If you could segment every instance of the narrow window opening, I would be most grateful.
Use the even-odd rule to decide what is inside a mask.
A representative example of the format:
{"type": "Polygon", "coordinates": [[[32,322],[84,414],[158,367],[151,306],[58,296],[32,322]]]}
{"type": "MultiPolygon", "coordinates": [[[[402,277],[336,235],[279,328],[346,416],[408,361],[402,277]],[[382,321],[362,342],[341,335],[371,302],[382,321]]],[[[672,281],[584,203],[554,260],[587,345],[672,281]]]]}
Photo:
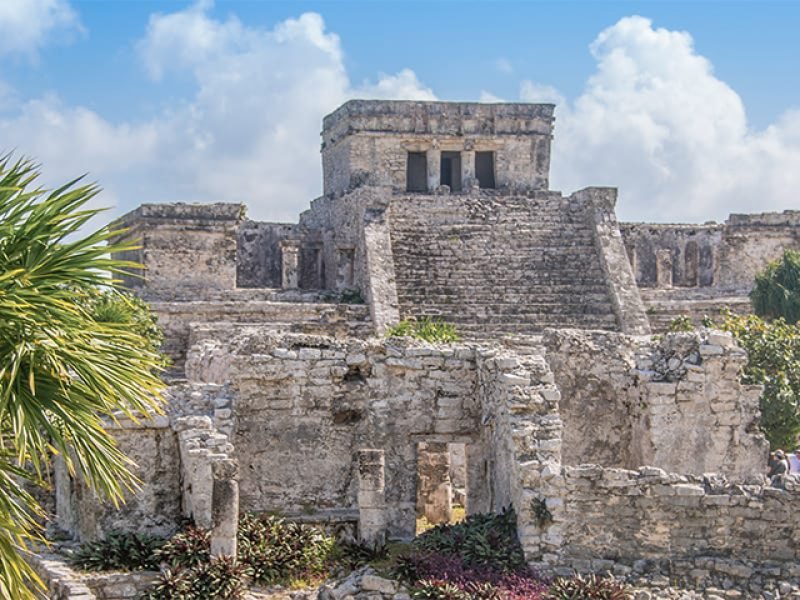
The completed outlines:
{"type": "Polygon", "coordinates": [[[475,175],[479,182],[480,188],[485,189],[493,189],[496,187],[495,180],[495,167],[494,152],[488,151],[480,151],[475,153],[475,175]]]}
{"type": "Polygon", "coordinates": [[[412,192],[422,192],[427,191],[427,160],[426,153],[422,152],[409,152],[407,156],[407,191],[412,192]]]}
{"type": "Polygon", "coordinates": [[[462,187],[461,180],[461,156],[459,152],[442,152],[440,166],[440,184],[449,186],[451,191],[461,191],[462,187]]]}

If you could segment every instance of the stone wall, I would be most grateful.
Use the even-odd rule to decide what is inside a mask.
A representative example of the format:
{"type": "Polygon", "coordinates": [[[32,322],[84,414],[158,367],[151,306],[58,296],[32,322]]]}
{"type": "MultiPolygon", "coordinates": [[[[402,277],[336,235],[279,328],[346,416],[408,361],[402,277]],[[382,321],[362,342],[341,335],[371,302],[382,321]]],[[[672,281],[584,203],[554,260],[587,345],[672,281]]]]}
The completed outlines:
{"type": "Polygon", "coordinates": [[[614,333],[586,333],[575,330],[548,330],[543,341],[547,349],[547,360],[553,372],[556,384],[561,392],[559,411],[563,424],[562,462],[569,465],[592,463],[610,467],[627,467],[632,465],[631,445],[634,434],[631,419],[633,399],[629,391],[634,382],[632,374],[635,367],[637,350],[647,340],[614,333]]]}
{"type": "Polygon", "coordinates": [[[752,287],[755,276],[767,263],[780,257],[786,248],[800,248],[800,211],[784,211],[783,213],[731,214],[724,224],[713,223],[704,225],[627,223],[620,226],[638,284],[643,287],[671,288],[676,287],[710,287],[748,292],[752,287]]]}
{"type": "Polygon", "coordinates": [[[665,281],[670,281],[669,287],[705,287],[717,284],[717,254],[722,238],[724,226],[716,224],[704,225],[685,225],[630,223],[623,223],[620,227],[637,282],[642,287],[659,287],[659,274],[663,285],[665,281]],[[658,262],[659,252],[668,251],[669,260],[658,262]],[[669,273],[662,273],[666,267],[669,273]]]}
{"type": "Polygon", "coordinates": [[[126,492],[124,504],[117,508],[97,496],[79,477],[73,478],[66,471],[63,461],[56,462],[57,511],[56,520],[58,525],[82,541],[94,539],[114,530],[144,532],[160,535],[169,535],[175,531],[182,518],[180,473],[181,465],[176,435],[170,427],[168,418],[159,416],[136,423],[121,417],[118,423],[107,422],[106,426],[112,434],[122,452],[133,461],[132,473],[142,481],[141,488],[134,493],[126,492]]]}
{"type": "Polygon", "coordinates": [[[140,277],[132,276],[124,278],[125,285],[134,288],[146,287],[149,291],[178,288],[209,289],[232,289],[236,287],[236,263],[238,226],[243,210],[242,204],[145,204],[120,218],[113,226],[127,229],[116,241],[134,244],[140,248],[113,256],[136,261],[144,266],[144,273],[137,271],[140,277]]]}
{"type": "Polygon", "coordinates": [[[197,341],[210,329],[234,331],[241,326],[249,324],[265,326],[277,331],[289,331],[340,336],[365,336],[372,332],[368,306],[361,305],[312,302],[283,302],[268,300],[250,300],[245,297],[238,302],[233,296],[223,300],[204,300],[177,302],[151,301],[151,308],[157,316],[159,325],[165,333],[164,350],[178,367],[182,365],[189,345],[197,341]],[[196,335],[192,336],[193,324],[197,324],[196,335]]]}
{"type": "Polygon", "coordinates": [[[784,211],[783,213],[733,214],[727,219],[723,244],[719,251],[719,286],[726,287],[750,289],[757,273],[763,269],[769,261],[778,259],[786,248],[800,249],[800,211],[784,211]]]}
{"type": "Polygon", "coordinates": [[[548,360],[561,393],[560,413],[564,424],[562,458],[564,464],[594,463],[607,467],[635,468],[648,465],[686,474],[723,473],[730,476],[745,477],[762,472],[766,460],[767,442],[758,429],[760,387],[740,384],[739,375],[747,357],[729,335],[714,331],[668,335],[660,342],[620,334],[569,330],[548,330],[544,339],[548,360]]]}
{"type": "Polygon", "coordinates": [[[301,234],[297,225],[293,224],[258,222],[245,219],[239,226],[237,241],[237,287],[244,288],[281,288],[282,260],[280,242],[287,239],[297,239],[301,234]]]}
{"type": "Polygon", "coordinates": [[[460,154],[465,190],[475,176],[474,161],[475,151],[493,151],[496,187],[517,187],[529,189],[547,189],[550,157],[550,146],[554,106],[549,104],[495,104],[352,100],[324,118],[322,156],[325,194],[339,193],[364,184],[388,186],[397,191],[406,191],[406,164],[408,152],[425,152],[428,163],[427,176],[429,191],[435,190],[439,184],[439,159],[442,152],[452,151],[460,154]]]}
{"type": "Polygon", "coordinates": [[[216,353],[210,341],[192,351],[186,370],[197,379],[229,380],[236,393],[233,405],[235,456],[241,467],[241,510],[264,511],[281,510],[287,513],[351,513],[357,509],[355,455],[360,448],[376,448],[385,450],[387,501],[392,535],[411,537],[415,526],[416,442],[469,442],[475,439],[480,411],[475,391],[477,383],[473,349],[461,346],[447,348],[406,347],[400,342],[345,341],[313,336],[279,335],[263,332],[226,343],[227,350],[216,353]],[[208,357],[231,357],[220,369],[208,357]]]}
{"type": "Polygon", "coordinates": [[[715,584],[721,587],[735,587],[746,593],[749,588],[760,589],[767,582],[800,581],[800,546],[796,543],[800,522],[794,507],[800,498],[798,490],[781,490],[761,485],[735,483],[718,476],[684,477],[645,466],[636,471],[601,468],[593,464],[563,469],[563,510],[560,520],[564,540],[557,560],[562,566],[582,571],[613,570],[622,575],[632,571],[658,573],[695,588],[715,584]]]}

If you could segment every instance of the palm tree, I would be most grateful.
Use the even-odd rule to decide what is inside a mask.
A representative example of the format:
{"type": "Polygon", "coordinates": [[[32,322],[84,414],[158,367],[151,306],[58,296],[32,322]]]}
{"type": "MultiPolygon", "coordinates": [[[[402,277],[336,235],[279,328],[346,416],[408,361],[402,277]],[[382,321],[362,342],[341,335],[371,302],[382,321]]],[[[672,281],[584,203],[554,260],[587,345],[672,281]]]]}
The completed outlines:
{"type": "Polygon", "coordinates": [[[135,420],[161,410],[161,383],[158,373],[162,359],[145,339],[129,327],[95,318],[81,299],[101,288],[115,288],[113,274],[138,265],[110,258],[110,253],[133,249],[113,242],[117,233],[107,226],[93,231],[88,222],[100,212],[85,205],[100,192],[96,185],[82,185],[79,178],[51,192],[38,187],[39,167],[27,160],[0,159],[0,598],[18,600],[34,599],[41,582],[22,558],[32,545],[43,541],[37,523],[43,512],[27,490],[32,485],[45,485],[46,466],[56,452],[64,458],[71,472],[81,477],[100,494],[118,505],[126,491],[135,489],[136,481],[129,469],[131,465],[103,426],[104,420],[124,416],[135,420]]]}

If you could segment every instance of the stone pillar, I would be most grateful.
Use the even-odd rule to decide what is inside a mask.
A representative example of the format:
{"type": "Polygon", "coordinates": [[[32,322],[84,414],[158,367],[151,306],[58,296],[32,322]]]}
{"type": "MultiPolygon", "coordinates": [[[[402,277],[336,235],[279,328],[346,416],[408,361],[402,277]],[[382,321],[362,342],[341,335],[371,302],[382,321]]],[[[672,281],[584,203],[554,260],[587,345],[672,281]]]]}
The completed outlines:
{"type": "Polygon", "coordinates": [[[434,193],[440,185],[441,179],[441,152],[437,147],[427,150],[427,166],[428,190],[430,193],[434,193]]]}
{"type": "Polygon", "coordinates": [[[237,555],[237,534],[239,509],[238,464],[233,460],[227,459],[214,461],[213,466],[212,523],[210,547],[212,557],[227,556],[235,559],[237,555]]]}
{"type": "Polygon", "coordinates": [[[673,284],[673,273],[672,254],[670,249],[659,249],[656,253],[656,282],[658,288],[672,288],[673,284]]]}
{"type": "Polygon", "coordinates": [[[281,242],[282,262],[282,289],[297,289],[299,286],[299,266],[300,242],[295,240],[284,240],[281,242]]]}
{"type": "Polygon", "coordinates": [[[461,173],[462,189],[465,191],[471,191],[475,186],[476,181],[475,178],[475,151],[471,149],[468,149],[461,152],[461,173]]]}
{"type": "Polygon", "coordinates": [[[358,494],[359,520],[359,537],[361,542],[371,546],[379,545],[385,542],[386,532],[385,477],[385,464],[384,451],[379,449],[362,449],[357,452],[359,483],[358,494]]]}
{"type": "Polygon", "coordinates": [[[417,513],[426,517],[429,522],[434,525],[449,522],[452,517],[452,486],[450,476],[450,455],[447,443],[433,442],[422,442],[417,444],[417,513]]]}
{"type": "Polygon", "coordinates": [[[339,247],[336,250],[336,290],[351,289],[354,285],[354,263],[355,249],[351,246],[339,247]]]}
{"type": "Polygon", "coordinates": [[[466,482],[467,486],[466,499],[467,515],[490,512],[492,510],[489,486],[490,477],[489,468],[486,458],[487,453],[483,442],[466,443],[466,465],[467,471],[466,482]]]}

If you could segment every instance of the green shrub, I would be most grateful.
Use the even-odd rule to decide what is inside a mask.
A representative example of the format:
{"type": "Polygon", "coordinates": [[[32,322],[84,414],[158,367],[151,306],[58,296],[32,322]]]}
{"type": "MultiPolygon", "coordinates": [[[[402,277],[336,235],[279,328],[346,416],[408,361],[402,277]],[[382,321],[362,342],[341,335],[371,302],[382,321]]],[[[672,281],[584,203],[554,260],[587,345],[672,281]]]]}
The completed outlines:
{"type": "Polygon", "coordinates": [[[332,558],[336,563],[349,569],[354,570],[358,568],[377,561],[383,561],[389,559],[389,547],[385,544],[370,545],[365,543],[347,542],[341,542],[336,544],[333,551],[332,558]]]}
{"type": "Polygon", "coordinates": [[[451,343],[459,341],[461,339],[454,325],[428,317],[423,317],[419,319],[408,318],[400,322],[386,331],[386,337],[409,337],[425,341],[431,343],[451,343]]]}
{"type": "Polygon", "coordinates": [[[329,564],[334,546],[334,538],[327,535],[320,529],[303,525],[270,515],[256,516],[247,514],[240,518],[238,536],[239,559],[251,569],[252,576],[255,582],[264,584],[289,582],[294,579],[301,579],[325,573],[329,564]]]}
{"type": "Polygon", "coordinates": [[[668,332],[687,332],[694,331],[695,327],[690,316],[685,315],[681,315],[673,319],[670,323],[668,327],[668,332]]]}
{"type": "Polygon", "coordinates": [[[72,564],[84,570],[95,571],[122,570],[126,571],[147,570],[158,570],[160,561],[157,555],[157,551],[166,541],[162,538],[144,534],[117,532],[111,532],[104,539],[83,543],[73,555],[71,559],[72,564]]]}
{"type": "MultiPolygon", "coordinates": [[[[86,290],[75,290],[75,296],[78,302],[82,306],[95,322],[116,326],[121,326],[140,337],[143,347],[150,352],[159,353],[164,339],[163,332],[157,323],[157,318],[146,302],[134,294],[120,290],[112,289],[102,291],[98,289],[86,290]]],[[[162,355],[163,365],[167,365],[168,361],[167,357],[162,355]]]]}
{"type": "Polygon", "coordinates": [[[209,562],[211,558],[210,551],[210,533],[198,527],[190,526],[167,541],[156,553],[158,558],[169,565],[173,569],[184,567],[192,567],[209,562]]]}
{"type": "Polygon", "coordinates": [[[502,514],[483,514],[471,515],[461,522],[453,525],[440,525],[427,531],[415,539],[412,545],[415,549],[427,552],[447,554],[458,556],[466,566],[483,566],[502,571],[513,571],[525,566],[524,556],[517,538],[515,512],[511,508],[503,510],[502,514]]]}
{"type": "Polygon", "coordinates": [[[800,431],[800,356],[800,325],[790,325],[781,318],[768,322],[755,315],[740,316],[727,313],[718,327],[733,334],[739,344],[748,352],[748,362],[742,374],[742,382],[746,384],[759,384],[765,387],[760,400],[761,416],[761,427],[773,449],[794,447],[800,431]]]}
{"type": "Polygon", "coordinates": [[[239,600],[244,598],[247,590],[248,579],[250,575],[248,567],[242,563],[238,563],[227,557],[220,557],[194,566],[165,571],[162,575],[160,581],[150,590],[141,596],[141,600],[239,600]]]}
{"type": "Polygon", "coordinates": [[[767,319],[784,318],[788,324],[796,324],[800,318],[800,251],[786,250],[781,259],[769,263],[765,270],[756,276],[755,284],[750,296],[755,313],[767,319]]]}
{"type": "Polygon", "coordinates": [[[625,585],[610,577],[601,577],[594,575],[582,576],[578,574],[568,578],[556,578],[545,595],[545,600],[627,600],[633,597],[631,592],[625,585]]]}

